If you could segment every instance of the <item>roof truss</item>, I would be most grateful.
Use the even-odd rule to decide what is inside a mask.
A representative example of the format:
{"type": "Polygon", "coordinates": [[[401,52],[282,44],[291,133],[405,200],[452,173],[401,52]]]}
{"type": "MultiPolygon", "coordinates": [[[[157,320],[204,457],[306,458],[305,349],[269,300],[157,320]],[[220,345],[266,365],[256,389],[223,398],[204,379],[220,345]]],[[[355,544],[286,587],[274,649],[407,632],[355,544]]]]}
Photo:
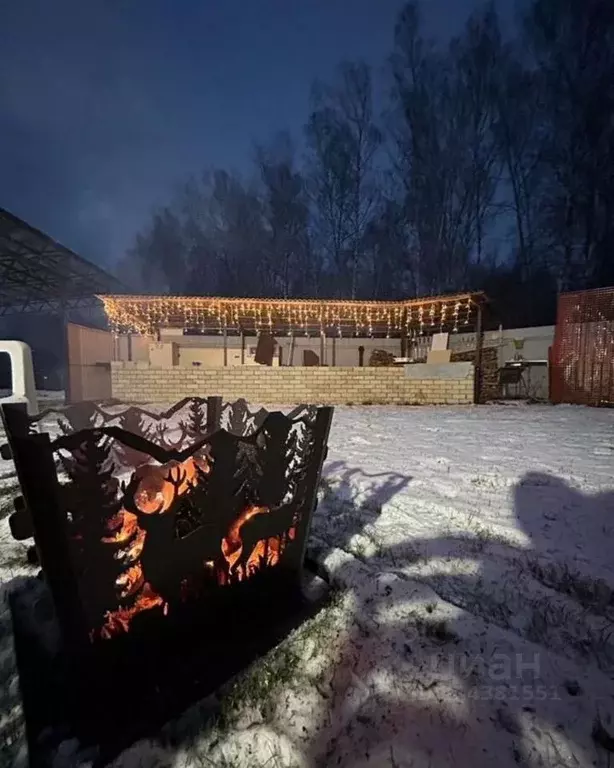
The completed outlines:
{"type": "Polygon", "coordinates": [[[0,316],[23,313],[40,313],[91,306],[96,301],[95,294],[111,290],[121,293],[124,288],[117,279],[3,209],[0,209],[0,316]]]}

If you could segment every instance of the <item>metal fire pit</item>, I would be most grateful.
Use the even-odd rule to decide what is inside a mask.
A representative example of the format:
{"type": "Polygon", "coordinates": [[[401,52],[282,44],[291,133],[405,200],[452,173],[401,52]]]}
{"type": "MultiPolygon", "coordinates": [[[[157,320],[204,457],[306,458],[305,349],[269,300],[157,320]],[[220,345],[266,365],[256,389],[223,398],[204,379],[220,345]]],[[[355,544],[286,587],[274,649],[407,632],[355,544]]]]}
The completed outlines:
{"type": "Polygon", "coordinates": [[[138,408],[92,408],[58,413],[63,435],[53,440],[48,433],[33,434],[33,422],[19,405],[2,406],[2,416],[23,495],[12,530],[32,528],[43,573],[51,591],[63,639],[64,658],[81,726],[93,740],[101,741],[101,727],[121,745],[146,732],[214,688],[281,637],[305,612],[306,602],[301,586],[306,544],[322,468],[333,409],[302,406],[291,413],[250,412],[244,401],[224,405],[220,398],[190,398],[160,415],[138,408]],[[131,697],[117,696],[129,679],[131,697]]]}

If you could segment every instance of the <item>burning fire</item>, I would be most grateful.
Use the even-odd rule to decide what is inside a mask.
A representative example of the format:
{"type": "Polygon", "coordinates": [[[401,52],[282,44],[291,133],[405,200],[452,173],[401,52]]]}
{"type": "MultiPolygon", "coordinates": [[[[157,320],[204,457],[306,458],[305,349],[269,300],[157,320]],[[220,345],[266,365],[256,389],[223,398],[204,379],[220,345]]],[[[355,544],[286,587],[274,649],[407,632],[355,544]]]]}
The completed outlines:
{"type": "MultiPolygon", "coordinates": [[[[114,558],[128,562],[128,566],[115,581],[120,601],[134,599],[134,603],[128,607],[124,606],[106,613],[104,623],[99,633],[101,638],[107,639],[118,633],[128,631],[131,620],[139,613],[161,606],[166,614],[168,606],[145,579],[140,559],[146,539],[146,531],[138,525],[138,515],[123,508],[107,523],[107,534],[100,540],[107,545],[121,545],[114,558]]],[[[137,485],[133,498],[137,512],[146,515],[164,514],[169,511],[176,500],[197,484],[199,471],[206,475],[212,471],[208,457],[195,455],[182,462],[173,460],[161,466],[142,465],[135,470],[137,485]]]]}
{"type": "Polygon", "coordinates": [[[107,526],[109,535],[102,538],[102,543],[109,544],[124,544],[131,540],[132,538],[139,529],[137,516],[123,509],[121,509],[115,516],[111,518],[107,526]]]}
{"type": "MultiPolygon", "coordinates": [[[[103,639],[110,639],[114,636],[122,632],[128,632],[132,619],[141,612],[146,611],[159,606],[163,606],[163,610],[166,615],[167,607],[162,598],[153,591],[149,583],[145,582],[142,589],[141,593],[133,606],[127,608],[121,607],[114,611],[107,612],[103,626],[100,631],[100,637],[103,639]]],[[[96,633],[91,633],[92,638],[96,633]]]]}
{"type": "Polygon", "coordinates": [[[138,528],[136,534],[127,547],[120,549],[115,555],[115,559],[123,561],[128,564],[135,563],[140,557],[144,547],[146,536],[146,532],[143,528],[138,528]]]}
{"type": "Polygon", "coordinates": [[[99,632],[93,631],[90,636],[93,640],[97,633],[103,639],[109,639],[115,635],[129,630],[130,623],[137,614],[160,606],[166,614],[167,605],[161,596],[154,591],[149,583],[145,581],[142,567],[139,561],[146,538],[146,531],[139,526],[137,516],[123,509],[108,522],[109,535],[102,538],[102,543],[109,545],[128,545],[118,550],[116,559],[126,560],[130,564],[117,578],[115,582],[120,600],[135,599],[130,607],[122,606],[115,610],[106,612],[103,625],[99,632]]]}
{"type": "Polygon", "coordinates": [[[134,596],[144,585],[144,577],[141,565],[138,563],[131,566],[118,577],[115,583],[119,590],[121,599],[134,596]]]}
{"type": "MultiPolygon", "coordinates": [[[[144,465],[135,470],[134,513],[123,508],[108,522],[107,533],[101,540],[103,544],[117,547],[115,558],[126,563],[126,567],[115,581],[119,601],[133,603],[129,606],[123,605],[106,613],[102,628],[91,634],[107,640],[121,632],[128,632],[132,619],[141,612],[161,607],[166,616],[168,605],[146,580],[140,560],[147,534],[139,524],[139,515],[158,515],[167,513],[179,497],[191,490],[198,483],[199,473],[208,474],[212,471],[208,456],[194,456],[182,462],[173,461],[161,466],[144,465]]],[[[217,570],[216,578],[220,586],[246,580],[263,568],[278,565],[288,542],[294,540],[296,535],[296,519],[288,530],[279,535],[251,541],[244,529],[245,525],[257,516],[271,514],[270,507],[250,505],[235,519],[221,543],[221,552],[226,567],[221,568],[211,561],[204,562],[203,567],[210,572],[217,570]]],[[[191,582],[184,580],[181,585],[182,598],[187,600],[192,592],[191,582]]]]}
{"type": "Polygon", "coordinates": [[[101,538],[102,544],[121,545],[115,555],[115,559],[124,561],[129,564],[137,561],[141,556],[146,536],[145,530],[139,527],[137,516],[122,508],[107,524],[108,535],[101,538]]]}
{"type": "Polygon", "coordinates": [[[152,515],[162,514],[168,511],[179,497],[195,486],[198,480],[198,471],[206,475],[210,473],[211,467],[207,456],[193,456],[182,462],[173,460],[164,465],[158,467],[149,465],[142,466],[136,469],[135,476],[139,481],[134,496],[135,507],[143,514],[152,515]]]}
{"type": "Polygon", "coordinates": [[[228,564],[229,571],[231,571],[241,556],[243,549],[243,541],[240,532],[244,524],[258,515],[270,513],[268,507],[263,507],[252,505],[245,510],[232,524],[227,535],[222,541],[222,552],[228,564]]]}
{"type": "MultiPolygon", "coordinates": [[[[261,506],[252,505],[241,513],[231,526],[226,537],[222,541],[222,553],[228,566],[227,572],[218,572],[218,584],[223,585],[234,579],[242,581],[252,576],[264,566],[274,566],[279,562],[286,545],[286,535],[258,540],[250,551],[246,551],[245,541],[241,533],[243,526],[256,516],[270,513],[270,508],[261,506]]],[[[293,526],[287,533],[287,538],[292,541],[295,536],[295,530],[293,526]]]]}

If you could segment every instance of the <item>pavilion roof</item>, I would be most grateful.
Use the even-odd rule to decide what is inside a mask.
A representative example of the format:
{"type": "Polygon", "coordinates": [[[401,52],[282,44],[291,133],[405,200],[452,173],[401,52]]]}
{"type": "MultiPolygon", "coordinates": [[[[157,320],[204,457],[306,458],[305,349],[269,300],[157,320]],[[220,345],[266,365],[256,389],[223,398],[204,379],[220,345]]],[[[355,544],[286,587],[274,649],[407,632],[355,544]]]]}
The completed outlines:
{"type": "Polygon", "coordinates": [[[478,307],[486,301],[485,294],[477,292],[392,301],[333,300],[319,299],[238,298],[183,296],[99,295],[112,328],[119,333],[134,333],[154,335],[160,328],[172,327],[205,333],[255,333],[268,330],[275,335],[288,335],[391,336],[434,333],[443,330],[450,332],[473,329],[478,307]]]}

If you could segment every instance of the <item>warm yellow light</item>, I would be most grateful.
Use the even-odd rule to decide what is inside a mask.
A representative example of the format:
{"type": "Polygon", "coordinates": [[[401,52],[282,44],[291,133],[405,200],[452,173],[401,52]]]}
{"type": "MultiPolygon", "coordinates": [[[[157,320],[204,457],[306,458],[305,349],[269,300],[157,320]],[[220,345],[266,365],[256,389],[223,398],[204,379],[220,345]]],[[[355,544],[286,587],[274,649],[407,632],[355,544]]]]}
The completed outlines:
{"type": "Polygon", "coordinates": [[[427,313],[430,326],[445,326],[447,322],[453,330],[457,331],[461,313],[463,325],[467,325],[473,310],[481,298],[479,294],[464,295],[392,302],[259,299],[244,299],[209,297],[145,296],[99,296],[113,332],[128,332],[142,334],[154,334],[160,327],[171,326],[216,330],[227,328],[258,331],[266,326],[270,331],[291,333],[297,328],[307,335],[311,332],[316,333],[325,327],[335,329],[341,337],[345,329],[349,335],[374,334],[390,335],[393,331],[407,333],[415,329],[423,333],[427,313]]]}

